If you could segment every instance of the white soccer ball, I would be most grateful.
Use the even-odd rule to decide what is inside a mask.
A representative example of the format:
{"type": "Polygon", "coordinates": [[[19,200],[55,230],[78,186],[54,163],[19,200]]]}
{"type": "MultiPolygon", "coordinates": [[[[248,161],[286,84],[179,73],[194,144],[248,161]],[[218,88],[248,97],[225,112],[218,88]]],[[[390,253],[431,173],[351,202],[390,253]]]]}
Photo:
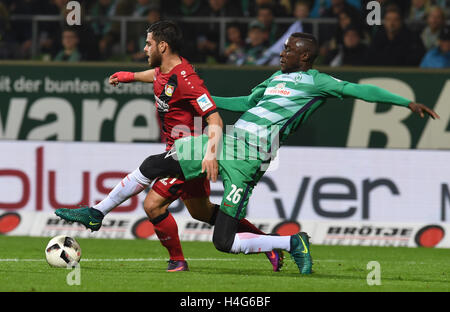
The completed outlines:
{"type": "Polygon", "coordinates": [[[78,242],[74,238],[64,235],[60,235],[51,239],[48,244],[45,250],[46,259],[49,265],[53,267],[66,267],[69,265],[76,265],[80,261],[81,255],[81,248],[78,242]]]}

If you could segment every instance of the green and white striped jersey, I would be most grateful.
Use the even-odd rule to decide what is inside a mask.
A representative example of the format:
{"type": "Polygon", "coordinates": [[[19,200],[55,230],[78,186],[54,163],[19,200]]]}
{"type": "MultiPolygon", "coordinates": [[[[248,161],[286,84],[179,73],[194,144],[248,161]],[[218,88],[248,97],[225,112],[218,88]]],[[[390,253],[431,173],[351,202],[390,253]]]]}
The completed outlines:
{"type": "Polygon", "coordinates": [[[382,102],[404,106],[409,104],[409,100],[372,85],[362,85],[340,80],[314,69],[303,72],[283,73],[279,70],[266,80],[252,89],[251,95],[244,97],[234,97],[228,98],[212,96],[218,108],[244,112],[234,125],[233,131],[238,134],[230,135],[226,128],[226,136],[246,139],[249,135],[258,139],[252,142],[260,146],[267,142],[269,148],[274,152],[287,138],[291,134],[329,97],[335,97],[339,98],[350,97],[359,98],[371,102],[382,102]]]}
{"type": "MultiPolygon", "coordinates": [[[[370,102],[387,103],[406,107],[412,101],[373,85],[352,83],[334,78],[327,74],[311,69],[305,72],[283,73],[279,70],[269,78],[254,88],[249,96],[231,97],[212,97],[218,108],[234,111],[244,112],[233,126],[226,126],[221,152],[218,156],[219,171],[224,179],[242,180],[257,182],[283,142],[329,97],[339,98],[350,97],[361,99],[370,102]]],[[[175,141],[178,159],[186,179],[191,179],[199,176],[202,166],[202,162],[208,141],[208,135],[203,135],[196,137],[187,137],[175,141]]]]}
{"type": "Polygon", "coordinates": [[[340,82],[325,74],[321,74],[315,70],[310,70],[306,72],[282,73],[280,70],[252,90],[252,93],[260,95],[260,98],[256,105],[245,112],[234,125],[235,129],[243,130],[251,133],[259,137],[260,141],[265,139],[270,142],[269,135],[280,134],[280,141],[283,142],[289,134],[293,132],[307,116],[303,114],[306,110],[313,111],[323,103],[327,92],[333,92],[333,89],[339,88],[342,89],[340,82]]]}

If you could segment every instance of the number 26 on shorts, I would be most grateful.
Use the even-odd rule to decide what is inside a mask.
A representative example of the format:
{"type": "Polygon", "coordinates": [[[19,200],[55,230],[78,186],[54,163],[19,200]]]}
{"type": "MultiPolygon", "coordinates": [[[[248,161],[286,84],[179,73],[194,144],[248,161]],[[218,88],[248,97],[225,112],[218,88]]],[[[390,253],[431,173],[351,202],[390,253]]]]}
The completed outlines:
{"type": "Polygon", "coordinates": [[[241,188],[237,188],[237,186],[233,184],[231,186],[232,190],[230,192],[226,197],[227,200],[235,204],[236,204],[241,200],[241,196],[243,189],[241,188]]]}

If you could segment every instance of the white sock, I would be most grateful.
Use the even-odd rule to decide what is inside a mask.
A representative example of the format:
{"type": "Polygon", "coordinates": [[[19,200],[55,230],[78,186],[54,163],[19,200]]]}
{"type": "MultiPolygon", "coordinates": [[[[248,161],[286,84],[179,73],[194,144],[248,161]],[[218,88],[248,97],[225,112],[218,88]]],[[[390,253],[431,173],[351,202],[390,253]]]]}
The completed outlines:
{"type": "Polygon", "coordinates": [[[259,253],[272,251],[274,249],[282,249],[290,252],[290,236],[280,236],[262,235],[251,233],[245,232],[235,234],[235,238],[230,253],[242,253],[246,254],[253,253],[259,253]]]}
{"type": "Polygon", "coordinates": [[[113,209],[121,204],[129,198],[139,193],[147,187],[151,182],[151,181],[142,174],[139,169],[139,168],[134,171],[126,176],[121,182],[117,184],[114,188],[108,195],[108,196],[99,203],[92,207],[100,211],[105,215],[113,209]]]}

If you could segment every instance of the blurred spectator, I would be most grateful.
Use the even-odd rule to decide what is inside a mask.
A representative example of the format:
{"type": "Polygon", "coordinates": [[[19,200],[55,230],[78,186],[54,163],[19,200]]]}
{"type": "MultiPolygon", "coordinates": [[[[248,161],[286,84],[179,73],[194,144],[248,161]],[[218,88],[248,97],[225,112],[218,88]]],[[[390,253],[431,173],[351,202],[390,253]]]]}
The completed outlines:
{"type": "Polygon", "coordinates": [[[186,17],[193,16],[198,16],[202,7],[203,4],[204,6],[203,0],[179,0],[177,1],[172,1],[172,6],[168,7],[167,8],[168,15],[173,16],[182,16],[186,17]]]}
{"type": "Polygon", "coordinates": [[[146,15],[146,22],[140,23],[135,24],[130,36],[127,37],[127,51],[131,56],[131,61],[142,62],[147,62],[147,56],[143,50],[146,44],[147,33],[146,30],[151,24],[158,22],[161,18],[160,10],[158,5],[155,5],[148,8],[146,15]]]}
{"type": "Polygon", "coordinates": [[[253,17],[257,16],[257,12],[259,7],[264,6],[271,6],[272,8],[273,15],[277,17],[283,17],[288,16],[288,10],[287,12],[285,6],[280,4],[278,0],[257,0],[251,1],[245,0],[241,0],[242,9],[243,15],[249,17],[253,17]]]}
{"type": "MultiPolygon", "coordinates": [[[[160,0],[118,0],[115,12],[115,16],[121,16],[144,17],[150,8],[156,6],[160,6],[160,0]]],[[[121,27],[120,22],[113,22],[110,30],[99,42],[98,47],[100,55],[100,59],[106,59],[110,58],[114,54],[119,54],[119,47],[118,43],[120,42],[121,32],[120,33],[121,27]]],[[[127,28],[127,36],[132,36],[134,31],[136,31],[136,27],[134,27],[130,23],[127,28]]],[[[145,29],[140,31],[145,32],[145,29]]]]}
{"type": "Polygon", "coordinates": [[[391,7],[386,11],[383,22],[383,27],[381,27],[374,37],[371,45],[369,49],[369,60],[371,65],[400,66],[418,66],[425,52],[424,46],[419,36],[408,29],[404,24],[400,10],[397,8],[391,7]]]}
{"type": "Polygon", "coordinates": [[[79,62],[82,58],[78,49],[79,39],[77,32],[72,28],[66,28],[62,33],[62,43],[63,49],[55,56],[53,60],[56,61],[79,62]]]}
{"type": "Polygon", "coordinates": [[[241,0],[241,6],[240,8],[243,16],[247,17],[251,16],[252,11],[253,7],[253,1],[249,0],[241,0]]]}
{"type": "Polygon", "coordinates": [[[241,27],[237,23],[233,23],[228,25],[227,30],[227,42],[225,47],[224,56],[225,62],[228,64],[233,64],[237,65],[243,63],[245,58],[245,44],[242,35],[241,27]]]}
{"type": "Polygon", "coordinates": [[[343,36],[343,40],[341,44],[335,49],[329,52],[325,60],[325,64],[335,67],[336,66],[348,65],[353,66],[361,66],[366,64],[367,60],[367,55],[368,49],[367,45],[362,42],[363,34],[358,26],[354,25],[349,25],[344,31],[343,36]]]}
{"type": "Polygon", "coordinates": [[[351,15],[355,16],[359,16],[363,17],[361,11],[356,8],[355,6],[351,5],[344,0],[331,0],[331,6],[325,10],[321,16],[322,17],[338,17],[339,14],[345,10],[349,12],[350,12],[351,15]]]}
{"type": "Polygon", "coordinates": [[[14,50],[16,50],[11,30],[11,24],[10,26],[9,16],[7,8],[4,4],[0,2],[0,59],[6,59],[14,57],[14,50]]]}
{"type": "MultiPolygon", "coordinates": [[[[408,14],[411,2],[411,0],[375,0],[380,4],[381,12],[380,16],[385,16],[385,12],[391,8],[399,10],[403,17],[408,14]]],[[[372,39],[379,30],[382,26],[380,25],[371,25],[369,28],[369,34],[372,39]]],[[[366,8],[368,3],[374,0],[362,0],[362,4],[363,8],[366,8]]],[[[366,9],[364,15],[363,13],[364,20],[367,20],[367,16],[371,11],[366,9]]]]}
{"type": "MultiPolygon", "coordinates": [[[[20,59],[27,59],[31,57],[32,39],[32,25],[31,20],[17,20],[11,22],[11,28],[14,32],[15,40],[20,46],[18,50],[15,53],[16,57],[20,59]]],[[[30,15],[37,14],[41,13],[41,5],[40,1],[36,0],[18,0],[11,3],[10,8],[10,15],[30,15]]]]}
{"type": "MultiPolygon", "coordinates": [[[[43,60],[50,61],[61,48],[61,34],[62,28],[61,21],[49,21],[38,23],[38,45],[37,58],[43,60]]],[[[64,16],[65,11],[68,0],[51,0],[46,3],[41,4],[40,13],[38,14],[53,15],[57,15],[64,16]]]]}
{"type": "MultiPolygon", "coordinates": [[[[344,25],[340,30],[341,25],[331,24],[323,24],[319,26],[319,42],[320,50],[318,59],[316,60],[316,64],[320,64],[326,54],[332,49],[336,48],[336,45],[330,47],[330,41],[335,37],[337,32],[341,32],[338,38],[342,38],[342,30],[348,25],[344,25]]],[[[354,20],[354,23],[357,23],[356,19],[362,19],[362,12],[357,9],[352,5],[348,4],[345,0],[330,0],[330,6],[323,11],[320,17],[323,18],[339,18],[339,16],[343,11],[347,12],[347,15],[354,20]]]]}
{"type": "Polygon", "coordinates": [[[432,48],[436,47],[439,35],[441,31],[445,25],[445,13],[443,9],[437,6],[434,6],[430,8],[427,18],[427,25],[421,34],[421,38],[427,51],[432,48]]]}
{"type": "Polygon", "coordinates": [[[450,27],[446,27],[442,29],[442,30],[439,36],[438,45],[437,47],[427,52],[420,65],[421,67],[426,68],[450,68],[450,27]]]}
{"type": "Polygon", "coordinates": [[[295,0],[293,7],[292,15],[297,18],[300,19],[307,18],[310,16],[311,10],[311,0],[295,0]]]}
{"type": "Polygon", "coordinates": [[[424,21],[427,14],[428,14],[430,7],[430,0],[412,0],[411,2],[411,6],[408,17],[410,21],[424,21]]]}
{"type": "Polygon", "coordinates": [[[312,7],[310,17],[332,17],[337,16],[342,7],[350,5],[357,10],[361,10],[361,4],[360,0],[315,0],[312,7]]]}
{"type": "Polygon", "coordinates": [[[287,16],[289,16],[293,14],[293,4],[291,0],[278,0],[279,5],[283,8],[284,12],[287,16]]]}
{"type": "Polygon", "coordinates": [[[96,0],[92,6],[90,7],[89,14],[95,18],[97,17],[99,19],[95,19],[91,22],[91,26],[93,30],[94,34],[96,38],[96,42],[103,40],[106,35],[111,31],[112,24],[112,20],[101,19],[107,17],[109,18],[114,16],[116,11],[116,7],[119,0],[96,0]]]}
{"type": "MultiPolygon", "coordinates": [[[[380,4],[381,10],[381,16],[384,16],[387,9],[391,7],[395,7],[400,10],[403,16],[407,16],[411,7],[411,0],[375,0],[380,4]]],[[[374,1],[372,0],[361,0],[361,5],[363,9],[364,14],[363,14],[365,18],[370,11],[366,9],[369,2],[374,1]]]]}
{"type": "Polygon", "coordinates": [[[432,5],[438,6],[442,8],[446,13],[447,16],[450,15],[450,0],[432,0],[432,5]]]}
{"type": "Polygon", "coordinates": [[[208,6],[203,6],[199,13],[200,16],[221,17],[235,17],[243,15],[238,6],[236,6],[233,0],[207,0],[208,6]]]}
{"type": "MultiPolygon", "coordinates": [[[[49,0],[45,1],[29,0],[19,0],[11,2],[10,6],[11,14],[18,15],[60,15],[62,19],[55,21],[37,22],[37,29],[36,45],[32,52],[32,28],[31,19],[26,21],[18,20],[11,24],[15,39],[21,46],[14,51],[17,58],[28,59],[32,56],[33,52],[35,58],[43,60],[51,60],[57,52],[61,49],[61,37],[62,30],[66,24],[66,15],[69,12],[66,7],[69,0],[49,0]]],[[[90,35],[93,32],[89,29],[86,34],[79,37],[84,39],[82,44],[80,40],[80,51],[82,45],[85,47],[91,46],[93,41],[90,35]],[[90,42],[86,45],[86,41],[90,42]]],[[[83,29],[88,28],[87,23],[82,22],[82,26],[74,26],[78,32],[83,29]]],[[[81,5],[81,18],[83,19],[85,15],[81,5]]]]}
{"type": "Polygon", "coordinates": [[[369,36],[366,30],[366,24],[363,22],[362,17],[354,8],[345,7],[337,14],[338,22],[337,26],[333,28],[333,31],[329,30],[329,34],[322,34],[323,39],[321,40],[327,39],[320,47],[319,52],[319,56],[316,62],[318,64],[324,61],[324,59],[331,51],[336,50],[343,45],[343,34],[345,29],[351,25],[353,25],[360,30],[361,39],[367,44],[369,40],[369,36]],[[332,37],[330,38],[330,34],[332,37]]]}
{"type": "Polygon", "coordinates": [[[450,1],[448,0],[432,0],[432,3],[435,5],[439,6],[443,8],[447,6],[447,7],[450,6],[450,1]]]}
{"type": "Polygon", "coordinates": [[[295,2],[293,6],[293,16],[298,20],[293,24],[297,23],[301,23],[302,25],[302,30],[303,32],[312,34],[312,25],[311,23],[307,23],[301,22],[305,19],[310,17],[311,8],[311,4],[312,5],[310,0],[295,0],[295,2]]]}
{"type": "Polygon", "coordinates": [[[95,43],[97,42],[94,33],[93,29],[91,27],[91,23],[88,23],[84,18],[88,15],[84,11],[84,5],[81,6],[81,25],[67,25],[67,16],[71,10],[68,10],[66,5],[69,0],[51,0],[53,1],[58,12],[62,15],[62,19],[58,23],[58,25],[54,25],[55,28],[58,28],[54,32],[55,36],[53,41],[58,44],[57,46],[59,50],[63,48],[61,45],[62,32],[65,28],[69,28],[73,30],[77,33],[79,40],[78,46],[78,50],[83,60],[98,60],[98,47],[95,43]]]}
{"type": "Polygon", "coordinates": [[[264,52],[268,47],[265,40],[266,36],[266,31],[264,25],[258,21],[254,21],[250,23],[248,32],[247,37],[247,43],[245,47],[245,57],[242,63],[241,62],[237,65],[251,65],[256,64],[257,59],[261,58],[264,52]]]}
{"type": "Polygon", "coordinates": [[[258,7],[257,12],[257,20],[264,25],[266,30],[267,36],[266,40],[270,46],[271,45],[274,44],[281,35],[282,33],[279,25],[275,23],[274,24],[274,19],[273,6],[269,5],[265,4],[267,5],[262,5],[258,7]]]}
{"type": "Polygon", "coordinates": [[[362,20],[362,15],[352,9],[348,7],[338,13],[338,26],[336,30],[334,38],[338,43],[342,43],[342,36],[344,31],[348,26],[353,25],[361,30],[362,39],[367,40],[366,36],[368,36],[366,32],[367,31],[367,27],[363,19],[362,20]]]}
{"type": "MultiPolygon", "coordinates": [[[[220,24],[212,22],[214,23],[202,23],[198,33],[200,33],[196,40],[198,52],[191,61],[198,62],[205,62],[210,64],[219,62],[220,58],[220,46],[219,42],[220,30],[220,24]]],[[[240,16],[241,12],[238,7],[233,5],[233,3],[228,0],[208,0],[209,6],[202,9],[200,15],[213,18],[218,17],[240,16]]]]}
{"type": "Polygon", "coordinates": [[[284,47],[286,41],[292,33],[299,32],[310,32],[312,28],[305,28],[301,20],[309,16],[309,9],[310,7],[308,1],[301,0],[296,2],[294,9],[294,15],[297,19],[281,37],[269,48],[264,52],[263,56],[259,58],[256,62],[256,64],[261,65],[272,65],[276,66],[279,65],[280,54],[284,47]]]}
{"type": "MultiPolygon", "coordinates": [[[[204,8],[206,4],[204,0],[164,0],[162,10],[168,14],[168,16],[172,16],[176,19],[179,17],[197,17],[202,14],[206,14],[204,8]]],[[[180,54],[191,62],[202,61],[198,56],[197,47],[197,37],[204,25],[201,23],[190,23],[179,21],[177,22],[183,34],[184,42],[181,53],[180,54]]]]}

